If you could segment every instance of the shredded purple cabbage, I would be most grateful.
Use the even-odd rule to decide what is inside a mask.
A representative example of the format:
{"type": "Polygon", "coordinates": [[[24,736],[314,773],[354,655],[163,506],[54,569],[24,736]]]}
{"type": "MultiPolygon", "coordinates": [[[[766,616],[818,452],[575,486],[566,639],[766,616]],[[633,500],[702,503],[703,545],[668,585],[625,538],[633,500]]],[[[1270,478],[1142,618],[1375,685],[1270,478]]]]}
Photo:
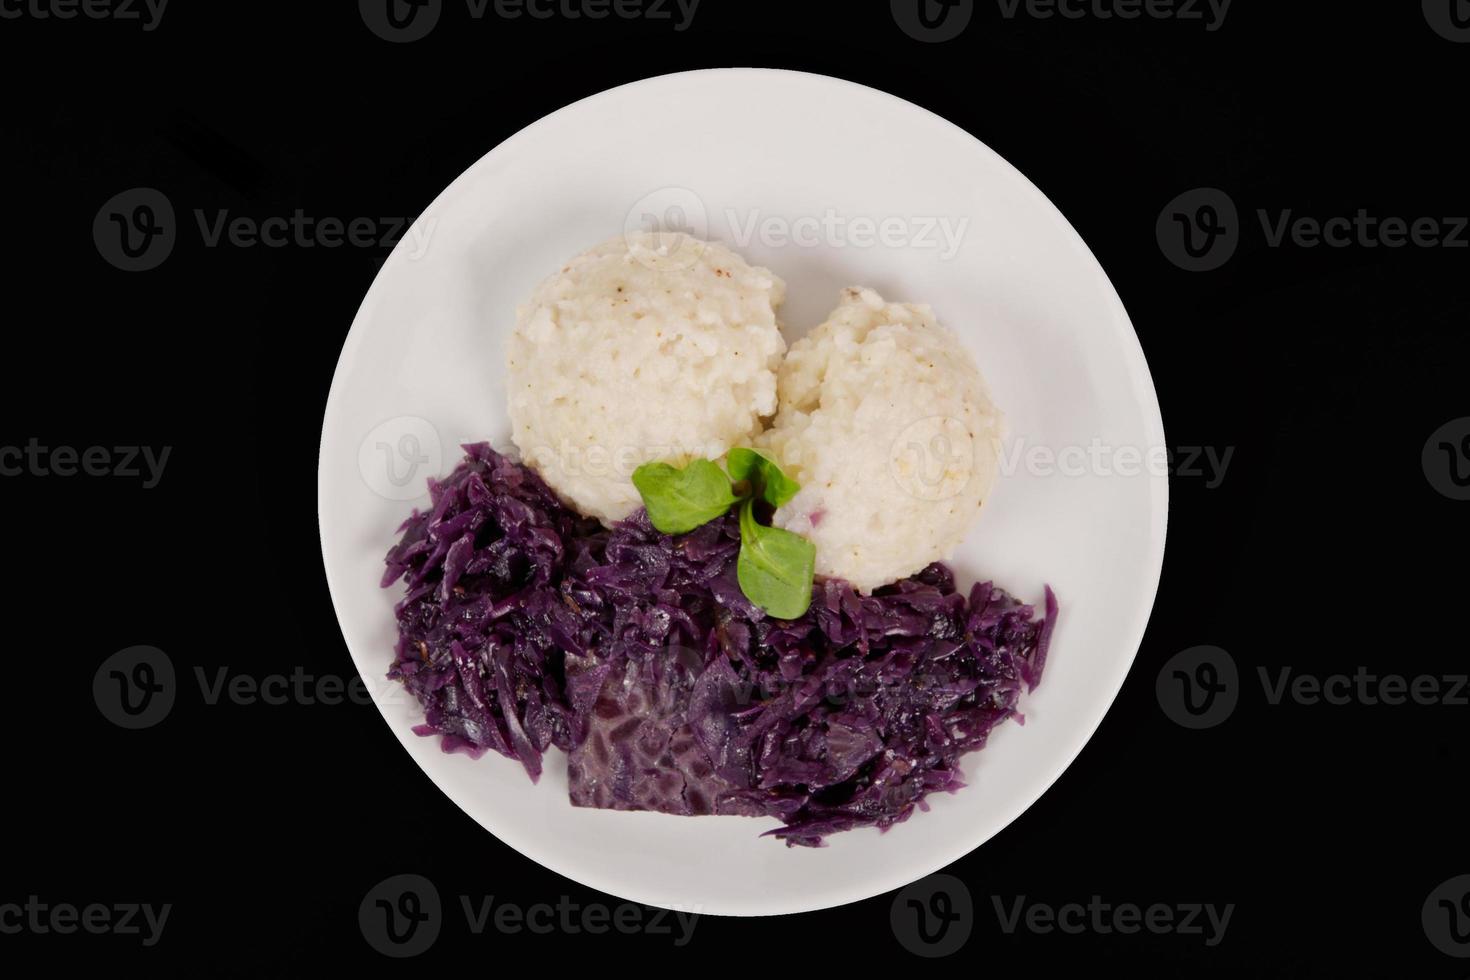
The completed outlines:
{"type": "Polygon", "coordinates": [[[959,757],[983,746],[991,729],[1014,714],[1021,691],[1039,683],[1058,606],[1048,587],[1043,617],[988,582],[962,596],[942,563],[865,598],[839,580],[818,581],[810,610],[796,621],[775,620],[747,601],[735,580],[739,527],[733,515],[677,537],[656,532],[641,512],[610,530],[569,510],[534,472],[481,444],[465,446],[467,459],[444,481],[430,481],[431,508],[411,516],[387,559],[384,588],[402,579],[408,591],[396,607],[400,635],[390,676],[403,682],[424,706],[425,722],[416,732],[441,736],[443,749],[480,755],[488,748],[520,761],[535,781],[550,745],[568,752],[571,803],[581,806],[687,814],[777,816],[785,825],[770,832],[792,845],[818,846],[826,834],[866,825],[884,828],[906,819],[930,792],[960,788],[959,757]]]}

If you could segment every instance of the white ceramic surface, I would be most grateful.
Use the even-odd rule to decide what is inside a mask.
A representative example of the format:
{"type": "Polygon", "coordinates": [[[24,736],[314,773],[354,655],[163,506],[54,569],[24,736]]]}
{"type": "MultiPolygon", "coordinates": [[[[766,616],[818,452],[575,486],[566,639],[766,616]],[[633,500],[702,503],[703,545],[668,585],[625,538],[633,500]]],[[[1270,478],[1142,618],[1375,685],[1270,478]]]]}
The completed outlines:
{"type": "MultiPolygon", "coordinates": [[[[319,457],[319,515],[327,579],[347,645],[389,724],[413,759],[448,796],[500,840],[559,874],[629,900],[714,914],[779,914],[839,905],[891,890],[952,863],[1018,817],[1069,765],[1096,728],[1123,681],[1143,635],[1161,571],[1167,508],[1167,477],[1146,461],[1165,444],[1157,400],[1137,338],[1108,278],[1066,220],[1027,179],[970,135],[923,109],[872,89],[813,74],[730,68],[658,77],[604,92],[549,115],[492,150],[442,193],[386,262],[360,308],[343,348],[328,402],[319,457]],[[1063,607],[1043,684],[1023,701],[1026,725],[1006,724],[965,764],[967,787],[884,834],[868,828],[834,836],[824,849],[789,848],[758,834],[776,821],[606,812],[571,807],[561,757],[554,753],[538,786],[511,759],[443,754],[436,739],[413,735],[417,705],[382,678],[391,660],[395,590],[378,589],[382,558],[429,476],[449,472],[466,440],[508,445],[502,350],[518,302],[570,255],[648,220],[648,214],[722,241],[786,278],[788,340],[821,321],[847,284],[870,284],[892,300],[925,301],[969,344],[1010,424],[1005,473],[981,520],[952,562],[964,586],[983,576],[1034,602],[1051,582],[1063,607]]],[[[381,760],[383,790],[414,777],[401,755],[381,760]]]]}

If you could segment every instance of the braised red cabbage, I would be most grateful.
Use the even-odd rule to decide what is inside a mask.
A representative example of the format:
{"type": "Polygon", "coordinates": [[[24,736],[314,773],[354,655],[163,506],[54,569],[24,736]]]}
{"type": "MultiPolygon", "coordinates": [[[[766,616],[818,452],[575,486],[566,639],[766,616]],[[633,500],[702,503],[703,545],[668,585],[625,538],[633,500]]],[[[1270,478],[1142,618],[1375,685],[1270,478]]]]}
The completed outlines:
{"type": "Polygon", "coordinates": [[[568,752],[571,801],[577,805],[683,814],[731,814],[776,816],[785,825],[769,832],[791,844],[818,845],[825,835],[865,824],[885,828],[908,817],[930,792],[960,788],[959,757],[982,746],[994,726],[1016,714],[1019,695],[1039,682],[1057,606],[1048,588],[1043,616],[987,582],[960,595],[950,571],[940,563],[865,598],[839,580],[817,581],[811,609],[796,621],[774,620],[744,598],[734,574],[740,531],[733,515],[675,537],[654,531],[642,511],[610,531],[566,508],[536,473],[478,443],[448,479],[430,482],[430,508],[405,521],[400,542],[388,553],[384,587],[403,580],[407,592],[395,607],[400,635],[390,676],[402,682],[423,705],[426,722],[415,731],[440,736],[445,751],[497,752],[520,761],[534,781],[550,745],[568,752]]]}

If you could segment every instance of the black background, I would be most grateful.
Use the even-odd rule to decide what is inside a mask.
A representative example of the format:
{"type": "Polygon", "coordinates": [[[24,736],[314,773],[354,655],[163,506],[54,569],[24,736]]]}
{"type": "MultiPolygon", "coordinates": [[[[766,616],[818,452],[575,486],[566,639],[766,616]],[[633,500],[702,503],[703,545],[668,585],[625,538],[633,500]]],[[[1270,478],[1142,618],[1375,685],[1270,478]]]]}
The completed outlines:
{"type": "Polygon", "coordinates": [[[1129,680],[1095,738],[1057,784],[1019,820],[950,869],[974,896],[974,934],[945,970],[1131,970],[1145,976],[1468,976],[1470,964],[1434,950],[1419,919],[1431,889],[1470,868],[1465,832],[1465,707],[1268,704],[1255,671],[1464,674],[1465,506],[1433,490],[1419,459],[1427,437],[1466,410],[1465,249],[1267,247],[1254,211],[1417,218],[1465,215],[1464,94],[1470,50],[1431,31],[1419,4],[1235,3],[1218,31],[1199,21],[1007,18],[985,1],[958,40],[921,44],[899,29],[887,5],[704,0],[686,32],[665,21],[473,20],[452,0],[434,34],[411,45],[375,38],[351,4],[172,3],[155,31],[118,20],[0,19],[6,325],[0,444],[173,446],[158,488],[119,478],[8,477],[6,829],[0,901],[173,903],[157,946],[126,936],[0,934],[0,963],[29,954],[176,973],[279,974],[378,965],[357,924],[358,902],[385,875],[418,872],[437,884],[449,921],[421,967],[586,969],[790,971],[923,968],[889,929],[890,895],[810,915],[761,920],[701,919],[688,947],[658,935],[469,934],[455,897],[491,895],[508,902],[619,903],[545,871],[484,833],[417,770],[370,705],[204,705],[193,690],[193,670],[355,676],[328,599],[315,524],[315,468],[324,400],[343,338],[386,248],[204,248],[191,211],[228,209],[232,215],[413,216],[488,149],[555,108],[623,82],[691,68],[745,65],[797,68],[870,84],[934,110],[985,141],[1050,196],[1092,248],[1126,303],[1151,365],[1171,445],[1234,448],[1220,485],[1181,474],[1173,480],[1168,549],[1157,607],[1129,680]],[[1005,933],[991,901],[1235,904],[1224,942],[1209,948],[1201,936],[1005,933]],[[181,673],[185,694],[162,725],[135,733],[112,726],[92,703],[90,680],[103,658],[135,643],[163,648],[181,673]],[[1201,643],[1228,649],[1244,676],[1240,707],[1223,726],[1188,732],[1161,712],[1153,682],[1170,656],[1201,643]],[[1154,221],[1176,194],[1205,185],[1227,190],[1241,210],[1243,243],[1223,269],[1189,274],[1161,254],[1154,221]],[[90,229],[105,200],[138,185],[162,189],[180,214],[179,244],[157,270],[128,274],[102,260],[90,229]]]}

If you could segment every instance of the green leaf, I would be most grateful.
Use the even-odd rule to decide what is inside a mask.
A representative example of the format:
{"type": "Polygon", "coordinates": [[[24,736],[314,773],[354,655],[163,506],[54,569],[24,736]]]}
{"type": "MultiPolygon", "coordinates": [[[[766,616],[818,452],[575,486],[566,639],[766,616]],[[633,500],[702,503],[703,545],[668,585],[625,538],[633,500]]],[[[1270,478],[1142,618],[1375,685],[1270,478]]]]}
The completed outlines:
{"type": "Polygon", "coordinates": [[[810,605],[814,574],[815,546],[809,540],[783,529],[759,525],[754,518],[754,499],[745,499],[740,508],[741,546],[737,563],[737,579],[745,596],[777,619],[794,619],[802,615],[810,605]]]}
{"type": "Polygon", "coordinates": [[[766,451],[736,446],[727,453],[727,466],[731,479],[738,481],[749,481],[757,490],[762,499],[774,507],[779,507],[790,501],[800,489],[800,485],[784,474],[777,462],[766,451]]]}
{"type": "Polygon", "coordinates": [[[724,515],[737,500],[732,491],[729,477],[716,463],[699,458],[680,469],[666,463],[650,463],[639,466],[632,475],[632,481],[642,497],[651,522],[656,529],[667,534],[684,533],[724,515]]]}

